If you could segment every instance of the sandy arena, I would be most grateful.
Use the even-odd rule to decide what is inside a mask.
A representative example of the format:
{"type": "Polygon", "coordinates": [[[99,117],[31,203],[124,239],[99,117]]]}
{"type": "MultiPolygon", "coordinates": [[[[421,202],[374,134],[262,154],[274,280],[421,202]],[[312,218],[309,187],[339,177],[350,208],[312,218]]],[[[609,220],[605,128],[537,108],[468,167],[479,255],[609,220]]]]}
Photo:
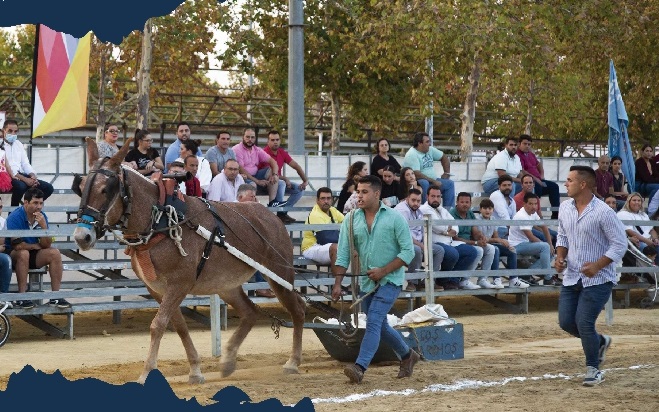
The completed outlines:
{"type": "MultiPolygon", "coordinates": [[[[159,367],[178,396],[205,402],[224,386],[233,385],[243,389],[255,402],[274,397],[286,404],[293,404],[306,395],[313,400],[317,411],[358,410],[364,412],[397,411],[472,411],[476,410],[501,411],[656,411],[659,407],[659,392],[656,387],[659,364],[655,353],[659,353],[659,308],[639,309],[638,302],[645,294],[638,292],[632,295],[633,308],[614,310],[614,325],[606,327],[603,313],[598,320],[598,331],[612,335],[613,342],[604,367],[607,380],[598,387],[588,388],[581,386],[585,366],[580,341],[561,331],[557,324],[557,293],[531,294],[529,315],[509,315],[473,297],[449,298],[440,300],[449,314],[465,326],[465,359],[452,361],[419,362],[411,379],[396,380],[397,364],[372,365],[367,372],[362,385],[351,385],[342,373],[343,365],[328,355],[313,331],[305,330],[302,364],[299,375],[283,375],[282,368],[290,351],[292,330],[282,328],[280,339],[275,340],[268,320],[263,317],[244,343],[239,353],[237,371],[227,379],[219,378],[218,359],[210,356],[210,334],[207,328],[189,319],[193,340],[201,356],[206,383],[196,386],[187,384],[188,365],[179,338],[174,332],[167,331],[161,345],[159,367]]],[[[148,327],[155,312],[151,310],[125,311],[121,325],[113,325],[110,312],[75,315],[76,339],[71,341],[53,338],[17,319],[12,317],[12,335],[8,343],[0,349],[0,388],[5,389],[10,373],[20,371],[26,363],[49,373],[58,369],[70,380],[92,377],[116,384],[134,381],[139,376],[147,351],[149,340],[148,327]]],[[[223,331],[222,341],[224,345],[238,322],[230,309],[229,332],[223,331]]],[[[269,308],[285,319],[285,314],[274,304],[269,308]]],[[[310,308],[307,321],[321,314],[310,308]]],[[[64,318],[48,317],[52,321],[64,326],[64,318]]]]}

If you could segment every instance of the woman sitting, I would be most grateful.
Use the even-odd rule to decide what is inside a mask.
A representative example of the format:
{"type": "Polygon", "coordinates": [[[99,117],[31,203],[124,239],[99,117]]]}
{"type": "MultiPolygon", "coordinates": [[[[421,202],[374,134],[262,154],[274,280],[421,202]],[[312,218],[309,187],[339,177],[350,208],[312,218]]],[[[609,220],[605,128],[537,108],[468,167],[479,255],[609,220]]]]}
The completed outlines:
{"type": "MultiPolygon", "coordinates": [[[[625,224],[625,230],[629,239],[635,246],[641,250],[648,245],[659,246],[659,236],[652,226],[645,223],[643,226],[631,224],[625,224]]],[[[639,193],[634,192],[629,195],[622,209],[617,214],[620,220],[650,221],[649,216],[642,210],[643,198],[639,193]]]]}
{"type": "Polygon", "coordinates": [[[349,212],[356,204],[355,200],[350,202],[350,210],[344,210],[347,201],[353,194],[356,186],[355,180],[368,174],[368,170],[365,162],[361,161],[357,161],[350,166],[348,170],[346,182],[343,184],[337,204],[337,209],[344,213],[349,212]]]}
{"type": "Polygon", "coordinates": [[[377,148],[378,154],[375,155],[372,161],[370,171],[371,169],[371,175],[377,176],[382,180],[385,167],[389,166],[394,175],[394,180],[400,181],[399,174],[401,170],[401,166],[396,159],[388,154],[390,147],[389,141],[385,138],[382,138],[377,141],[377,148]]]}
{"type": "Polygon", "coordinates": [[[635,191],[646,197],[651,200],[659,188],[659,168],[654,159],[654,150],[649,144],[645,144],[642,148],[640,157],[635,161],[635,191]]]}
{"type": "Polygon", "coordinates": [[[618,208],[622,207],[627,199],[629,192],[627,188],[628,184],[627,180],[621,170],[622,166],[622,160],[620,156],[613,156],[611,160],[611,168],[610,172],[613,176],[612,184],[609,188],[609,193],[614,196],[617,201],[618,208]]]}
{"type": "Polygon", "coordinates": [[[150,175],[155,171],[164,169],[163,163],[157,150],[150,148],[153,140],[148,130],[144,129],[137,129],[135,133],[134,148],[128,152],[124,161],[129,163],[134,162],[137,166],[137,170],[142,174],[146,176],[150,175]]]}
{"type": "Polygon", "coordinates": [[[412,168],[404,167],[401,171],[401,177],[400,190],[398,198],[401,200],[407,198],[410,189],[414,188],[422,191],[422,187],[417,183],[416,176],[412,168]]]}
{"type": "Polygon", "coordinates": [[[383,168],[382,177],[381,175],[382,183],[382,188],[381,192],[380,197],[384,204],[390,207],[396,206],[399,202],[398,196],[400,192],[400,187],[399,182],[396,181],[392,166],[387,165],[383,168]]]}

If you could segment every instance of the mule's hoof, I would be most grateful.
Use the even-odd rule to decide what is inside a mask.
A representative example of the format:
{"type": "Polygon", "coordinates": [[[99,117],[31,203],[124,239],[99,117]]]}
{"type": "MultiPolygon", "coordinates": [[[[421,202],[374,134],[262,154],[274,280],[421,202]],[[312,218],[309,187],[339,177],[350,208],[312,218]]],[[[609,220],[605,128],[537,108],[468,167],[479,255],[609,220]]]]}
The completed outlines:
{"type": "Polygon", "coordinates": [[[205,379],[203,375],[190,375],[189,378],[188,383],[191,384],[201,384],[205,383],[205,379]]]}
{"type": "Polygon", "coordinates": [[[222,378],[227,377],[231,375],[235,370],[236,369],[235,362],[233,363],[221,363],[220,366],[220,371],[222,378]]]}
{"type": "Polygon", "coordinates": [[[283,370],[284,374],[299,374],[299,371],[297,367],[285,366],[284,366],[283,370]]]}
{"type": "Polygon", "coordinates": [[[148,374],[142,374],[137,380],[136,382],[142,385],[144,385],[148,374]]]}

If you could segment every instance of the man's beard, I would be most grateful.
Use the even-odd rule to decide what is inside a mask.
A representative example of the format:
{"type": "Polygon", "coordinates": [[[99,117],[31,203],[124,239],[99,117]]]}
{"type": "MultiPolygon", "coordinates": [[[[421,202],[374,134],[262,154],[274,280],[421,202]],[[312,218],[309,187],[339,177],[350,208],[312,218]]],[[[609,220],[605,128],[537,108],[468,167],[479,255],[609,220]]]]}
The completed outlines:
{"type": "Polygon", "coordinates": [[[440,204],[439,202],[431,202],[433,203],[429,203],[429,204],[431,207],[436,209],[437,208],[441,205],[440,204]]]}
{"type": "Polygon", "coordinates": [[[511,190],[510,189],[506,189],[506,190],[500,192],[505,196],[509,196],[511,192],[511,190]]]}

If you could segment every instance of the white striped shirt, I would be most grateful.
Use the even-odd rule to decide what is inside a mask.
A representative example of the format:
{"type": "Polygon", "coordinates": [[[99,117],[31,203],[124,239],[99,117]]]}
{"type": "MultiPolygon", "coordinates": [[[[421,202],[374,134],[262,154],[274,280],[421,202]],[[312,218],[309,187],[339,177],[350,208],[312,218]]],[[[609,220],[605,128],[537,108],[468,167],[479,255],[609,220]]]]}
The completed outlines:
{"type": "Polygon", "coordinates": [[[557,241],[557,246],[567,247],[567,267],[563,274],[563,285],[568,286],[577,284],[580,278],[584,287],[602,284],[610,281],[616,284],[616,264],[621,261],[627,250],[627,241],[624,227],[614,211],[602,201],[594,196],[579,217],[579,215],[573,198],[562,202],[559,209],[559,223],[557,241]],[[594,262],[603,256],[610,258],[613,262],[602,269],[594,276],[590,278],[581,273],[581,269],[585,262],[594,262]]]}

